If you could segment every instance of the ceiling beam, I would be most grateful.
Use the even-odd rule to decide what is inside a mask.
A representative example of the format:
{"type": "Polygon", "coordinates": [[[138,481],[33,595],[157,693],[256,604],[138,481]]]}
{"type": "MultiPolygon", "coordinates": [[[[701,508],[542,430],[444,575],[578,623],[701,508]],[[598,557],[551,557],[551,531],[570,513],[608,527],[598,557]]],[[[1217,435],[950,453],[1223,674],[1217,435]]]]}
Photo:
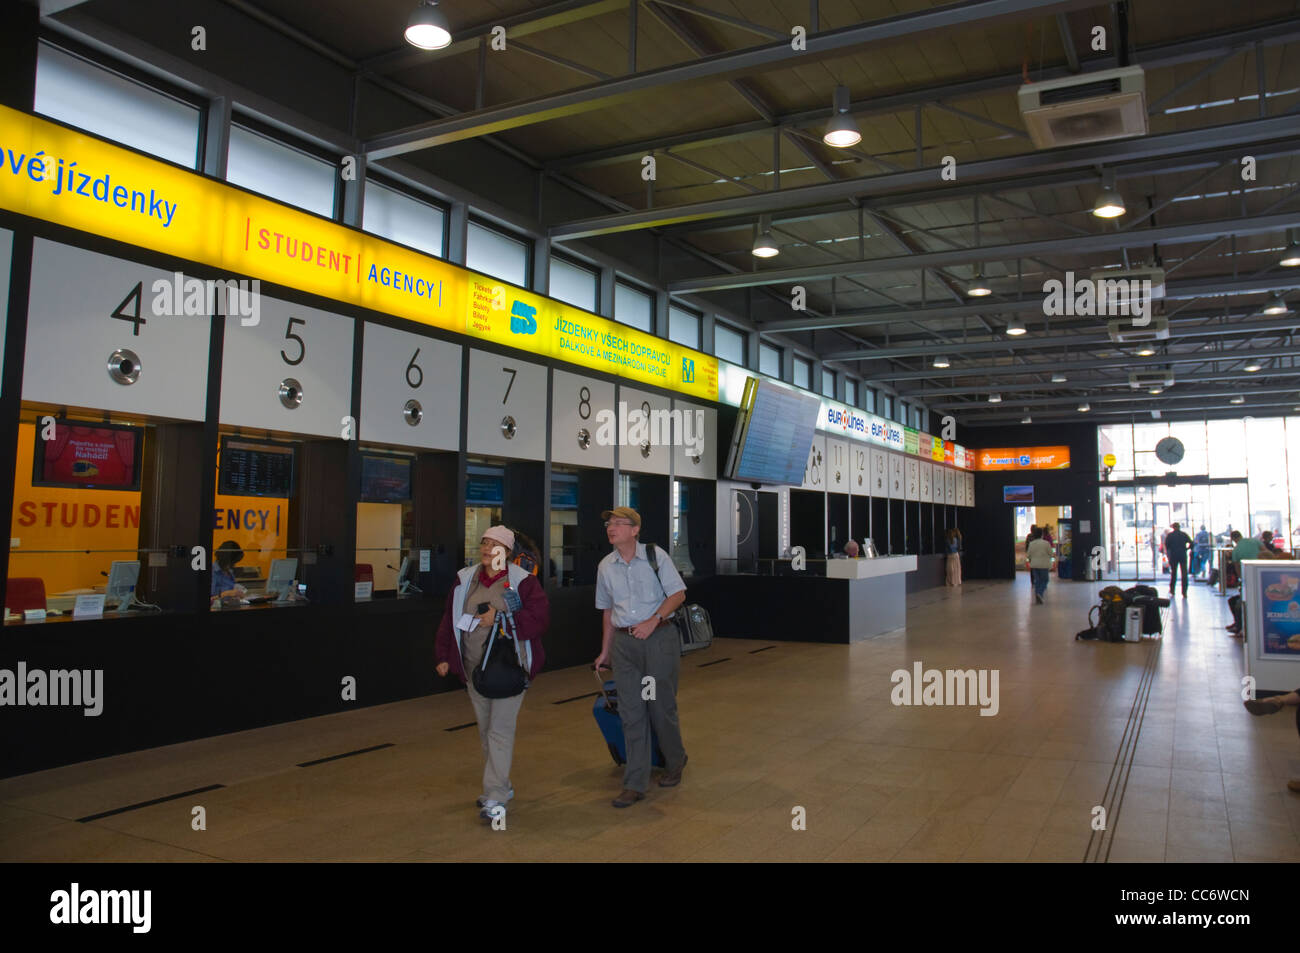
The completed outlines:
{"type": "MultiPolygon", "coordinates": [[[[669,283],[669,293],[693,293],[809,281],[868,274],[877,274],[1014,260],[1035,255],[1067,254],[1073,257],[1089,253],[1115,251],[1133,246],[1199,241],[1226,235],[1245,235],[1278,232],[1300,225],[1300,210],[1278,214],[1159,226],[1128,232],[1102,232],[1095,235],[1033,240],[1002,245],[959,248],[907,255],[855,260],[837,263],[683,279],[669,283]]],[[[760,199],[765,196],[757,193],[742,200],[760,199]]]]}
{"type": "MultiPolygon", "coordinates": [[[[858,177],[768,192],[761,195],[704,201],[585,219],[557,225],[551,231],[552,240],[581,238],[736,215],[774,214],[787,210],[928,189],[930,202],[943,199],[945,192],[938,166],[928,168],[858,177]]],[[[1215,149],[1252,145],[1295,136],[1295,119],[1279,116],[1165,134],[1053,149],[961,163],[959,174],[964,184],[1007,178],[1024,182],[1029,176],[1060,171],[1087,169],[1132,160],[1175,156],[1215,149]]]]}
{"type": "Polygon", "coordinates": [[[797,64],[874,45],[895,42],[939,30],[978,26],[1092,6],[1091,0],[968,0],[807,36],[805,51],[793,52],[788,39],[756,47],[722,53],[517,102],[477,110],[446,119],[425,122],[378,136],[364,143],[367,159],[375,160],[620,105],[641,96],[681,84],[709,80],[725,80],[758,71],[797,64]]]}
{"type": "MultiPolygon", "coordinates": [[[[1300,19],[1289,18],[1240,30],[1193,38],[1147,48],[1142,51],[1142,66],[1148,70],[1196,62],[1255,47],[1258,42],[1266,47],[1300,40],[1300,19]]],[[[771,131],[767,122],[747,122],[696,130],[669,137],[661,137],[576,153],[549,160],[548,169],[603,165],[646,154],[650,150],[670,147],[687,149],[708,147],[771,131]]],[[[1016,71],[908,90],[891,95],[867,97],[850,103],[849,113],[858,117],[898,112],[939,100],[958,100],[1018,86],[1023,82],[1022,72],[1016,71]]],[[[782,114],[776,118],[784,130],[823,124],[830,114],[829,107],[782,114]]],[[[1035,73],[1039,82],[1073,75],[1067,67],[1049,67],[1035,73]]],[[[1113,68],[1113,60],[1100,59],[1083,64],[1084,73],[1113,68]]]]}

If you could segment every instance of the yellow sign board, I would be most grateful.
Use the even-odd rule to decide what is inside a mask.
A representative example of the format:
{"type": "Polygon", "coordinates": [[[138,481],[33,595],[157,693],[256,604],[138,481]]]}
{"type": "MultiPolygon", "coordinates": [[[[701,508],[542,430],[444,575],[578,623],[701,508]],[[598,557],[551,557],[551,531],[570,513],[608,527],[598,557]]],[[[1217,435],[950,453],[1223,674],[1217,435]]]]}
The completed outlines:
{"type": "Polygon", "coordinates": [[[0,107],[0,147],[5,161],[0,172],[0,208],[224,270],[235,276],[256,278],[408,320],[475,337],[708,400],[717,400],[718,365],[716,358],[366,234],[15,110],[0,107]]]}
{"type": "Polygon", "coordinates": [[[1116,455],[1112,453],[1108,453],[1103,458],[1103,464],[1107,467],[1113,467],[1117,464],[1117,459],[1116,455]]]}

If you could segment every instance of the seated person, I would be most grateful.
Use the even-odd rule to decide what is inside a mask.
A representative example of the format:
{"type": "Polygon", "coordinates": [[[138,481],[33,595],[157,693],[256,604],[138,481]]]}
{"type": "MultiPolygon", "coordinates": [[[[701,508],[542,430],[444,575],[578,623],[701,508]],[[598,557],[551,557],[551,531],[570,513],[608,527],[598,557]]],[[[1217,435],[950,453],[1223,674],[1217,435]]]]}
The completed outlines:
{"type": "Polygon", "coordinates": [[[860,553],[860,548],[858,543],[854,540],[850,539],[845,545],[844,550],[848,558],[858,558],[860,553]]]}
{"type": "Polygon", "coordinates": [[[244,553],[237,543],[231,540],[221,543],[214,553],[211,589],[211,597],[242,599],[246,594],[246,589],[235,581],[233,567],[244,558],[244,553]]]}

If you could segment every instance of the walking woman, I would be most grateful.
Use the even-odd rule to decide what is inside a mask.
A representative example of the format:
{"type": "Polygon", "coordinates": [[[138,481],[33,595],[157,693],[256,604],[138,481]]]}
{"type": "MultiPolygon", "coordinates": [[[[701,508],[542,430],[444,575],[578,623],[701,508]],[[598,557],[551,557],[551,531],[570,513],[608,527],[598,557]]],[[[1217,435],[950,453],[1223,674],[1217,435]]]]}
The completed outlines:
{"type": "Polygon", "coordinates": [[[953,527],[948,530],[946,534],[946,585],[955,587],[962,585],[961,568],[961,557],[962,535],[959,529],[953,527]]]}
{"type": "Polygon", "coordinates": [[[443,676],[453,671],[466,685],[478,725],[484,761],[483,793],[476,802],[484,819],[504,816],[505,804],[515,795],[510,780],[516,721],[526,690],[510,698],[487,698],[477,691],[471,674],[483,660],[489,637],[497,636],[492,651],[516,651],[515,638],[523,649],[519,657],[531,683],[544,664],[542,638],[549,625],[549,603],[539,581],[530,572],[510,561],[515,545],[514,532],[501,525],[489,528],[480,540],[479,563],[459,571],[457,584],[449,598],[436,637],[437,674],[443,676]]]}

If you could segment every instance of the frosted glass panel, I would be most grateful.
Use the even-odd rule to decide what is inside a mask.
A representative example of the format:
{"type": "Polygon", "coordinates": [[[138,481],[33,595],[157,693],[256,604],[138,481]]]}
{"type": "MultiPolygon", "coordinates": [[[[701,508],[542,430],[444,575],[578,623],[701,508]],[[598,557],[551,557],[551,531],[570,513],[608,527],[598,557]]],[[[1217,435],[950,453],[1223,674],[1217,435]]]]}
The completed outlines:
{"type": "Polygon", "coordinates": [[[759,348],[759,372],[780,380],[780,364],[781,354],[780,349],[760,343],[759,348]]]}
{"type": "Polygon", "coordinates": [[[595,272],[575,265],[562,259],[552,257],[550,261],[549,278],[549,295],[554,298],[595,313],[598,309],[597,293],[598,289],[598,276],[595,272]]]}
{"type": "Polygon", "coordinates": [[[623,284],[616,284],[615,289],[614,316],[616,321],[635,327],[647,332],[652,332],[652,300],[649,295],[623,284]]]}
{"type": "Polygon", "coordinates": [[[714,332],[715,346],[714,350],[717,357],[740,366],[746,366],[745,355],[745,342],[744,335],[717,322],[714,332]]]}
{"type": "Polygon", "coordinates": [[[335,169],[330,164],[239,126],[231,126],[227,176],[229,182],[326,217],[332,217],[334,204],[335,169]]]}
{"type": "Polygon", "coordinates": [[[679,308],[669,307],[669,336],[670,340],[694,349],[700,349],[701,320],[699,316],[691,312],[679,308]]]}
{"type": "Polygon", "coordinates": [[[793,382],[796,386],[807,390],[811,390],[811,363],[804,359],[796,357],[794,360],[793,371],[793,382]]]}
{"type": "Polygon", "coordinates": [[[38,50],[35,111],[82,129],[192,169],[196,167],[200,111],[196,108],[42,43],[38,50]]]}
{"type": "Polygon", "coordinates": [[[444,212],[440,209],[372,181],[366,181],[362,229],[442,258],[444,251],[444,212]]]}
{"type": "Polygon", "coordinates": [[[472,270],[507,281],[521,287],[528,288],[528,251],[525,244],[471,221],[468,227],[466,266],[472,270]]]}

